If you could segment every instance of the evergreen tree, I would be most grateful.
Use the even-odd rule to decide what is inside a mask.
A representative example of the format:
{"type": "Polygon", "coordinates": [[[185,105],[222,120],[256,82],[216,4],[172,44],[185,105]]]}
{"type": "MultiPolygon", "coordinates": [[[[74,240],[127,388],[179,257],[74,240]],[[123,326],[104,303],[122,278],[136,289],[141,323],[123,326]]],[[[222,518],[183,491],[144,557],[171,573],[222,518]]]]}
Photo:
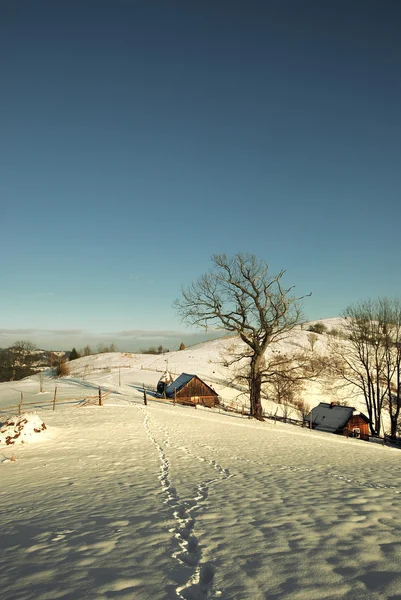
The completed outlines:
{"type": "Polygon", "coordinates": [[[80,357],[80,356],[75,347],[73,347],[72,351],[70,353],[69,360],[71,361],[76,359],[80,357]]]}

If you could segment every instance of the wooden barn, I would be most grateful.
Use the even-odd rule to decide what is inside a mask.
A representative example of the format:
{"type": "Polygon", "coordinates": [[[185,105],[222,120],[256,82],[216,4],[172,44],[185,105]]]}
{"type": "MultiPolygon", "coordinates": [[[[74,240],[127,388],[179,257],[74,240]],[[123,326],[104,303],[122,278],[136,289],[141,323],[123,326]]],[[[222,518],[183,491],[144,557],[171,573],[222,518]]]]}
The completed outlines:
{"type": "Polygon", "coordinates": [[[369,441],[369,418],[357,411],[352,407],[338,405],[334,403],[327,403],[321,402],[319,405],[312,409],[305,419],[306,425],[318,430],[332,433],[341,434],[352,437],[356,437],[369,441]]]}
{"type": "Polygon", "coordinates": [[[192,374],[182,373],[179,377],[168,385],[166,389],[166,397],[170,399],[175,399],[176,402],[182,404],[188,404],[196,406],[198,404],[211,408],[219,405],[218,393],[197,376],[192,374]]]}
{"type": "Polygon", "coordinates": [[[368,441],[370,433],[369,430],[369,418],[363,414],[355,411],[347,422],[345,427],[342,433],[347,436],[357,437],[364,440],[368,441]]]}

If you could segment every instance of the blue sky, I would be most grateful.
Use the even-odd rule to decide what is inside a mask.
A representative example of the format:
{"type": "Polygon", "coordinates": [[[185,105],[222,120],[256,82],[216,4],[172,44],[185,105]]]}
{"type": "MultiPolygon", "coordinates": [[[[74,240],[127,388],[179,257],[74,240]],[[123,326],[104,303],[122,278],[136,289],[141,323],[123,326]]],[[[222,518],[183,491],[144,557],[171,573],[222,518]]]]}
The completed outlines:
{"type": "Polygon", "coordinates": [[[286,280],[300,295],[313,291],[303,306],[309,320],[338,315],[348,304],[368,297],[400,295],[401,139],[401,3],[397,0],[278,0],[274,1],[198,0],[90,0],[49,2],[6,0],[0,6],[1,135],[0,140],[0,240],[3,256],[0,285],[0,347],[22,338],[50,348],[106,341],[127,350],[159,343],[171,348],[185,331],[171,305],[181,288],[209,269],[211,253],[251,252],[268,261],[273,272],[286,268],[286,280]]]}

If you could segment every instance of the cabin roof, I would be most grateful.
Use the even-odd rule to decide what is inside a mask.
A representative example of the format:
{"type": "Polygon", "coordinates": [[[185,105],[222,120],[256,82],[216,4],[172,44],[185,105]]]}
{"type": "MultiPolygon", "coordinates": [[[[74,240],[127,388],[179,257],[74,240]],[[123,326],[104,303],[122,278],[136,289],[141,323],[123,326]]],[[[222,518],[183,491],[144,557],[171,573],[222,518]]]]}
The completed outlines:
{"type": "Polygon", "coordinates": [[[169,384],[166,389],[166,397],[170,397],[174,396],[174,389],[177,393],[190,382],[195,377],[204,385],[211,391],[211,395],[218,395],[210,386],[200,379],[197,375],[185,373],[182,373],[179,377],[169,384]]]}
{"type": "Polygon", "coordinates": [[[166,389],[166,393],[167,395],[172,394],[174,394],[174,389],[177,392],[183,388],[195,375],[191,374],[183,373],[180,376],[169,384],[166,389]]]}
{"type": "Polygon", "coordinates": [[[354,411],[354,407],[343,406],[321,402],[318,406],[314,407],[305,420],[310,420],[310,416],[312,413],[312,427],[318,430],[334,432],[341,431],[352,416],[354,411]]]}
{"type": "Polygon", "coordinates": [[[367,423],[371,422],[370,421],[368,417],[362,413],[357,411],[354,411],[352,416],[354,417],[358,417],[365,421],[367,423]]]}

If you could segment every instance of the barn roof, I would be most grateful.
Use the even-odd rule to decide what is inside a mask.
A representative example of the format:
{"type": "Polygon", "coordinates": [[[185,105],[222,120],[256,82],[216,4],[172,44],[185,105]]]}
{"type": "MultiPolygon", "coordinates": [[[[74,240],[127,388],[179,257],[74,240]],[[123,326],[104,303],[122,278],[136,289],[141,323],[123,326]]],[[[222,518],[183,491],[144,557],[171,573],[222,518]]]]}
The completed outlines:
{"type": "Polygon", "coordinates": [[[336,405],[332,403],[327,403],[321,402],[319,405],[312,409],[311,413],[309,413],[305,420],[310,421],[310,416],[312,413],[312,425],[314,429],[325,431],[334,432],[338,432],[343,430],[346,424],[352,415],[355,409],[351,407],[336,405]]]}
{"type": "Polygon", "coordinates": [[[359,417],[367,423],[371,422],[370,421],[368,417],[362,413],[357,411],[354,411],[352,416],[355,417],[359,417]]]}
{"type": "Polygon", "coordinates": [[[209,388],[212,394],[217,396],[217,393],[207,384],[203,381],[196,375],[192,374],[182,373],[179,377],[169,384],[166,389],[166,397],[174,397],[174,390],[178,392],[189,383],[192,379],[196,377],[200,381],[208,388],[209,388]]]}
{"type": "Polygon", "coordinates": [[[182,373],[179,377],[169,384],[166,389],[166,395],[173,394],[174,394],[174,389],[177,392],[183,388],[195,375],[192,374],[182,373]]]}

